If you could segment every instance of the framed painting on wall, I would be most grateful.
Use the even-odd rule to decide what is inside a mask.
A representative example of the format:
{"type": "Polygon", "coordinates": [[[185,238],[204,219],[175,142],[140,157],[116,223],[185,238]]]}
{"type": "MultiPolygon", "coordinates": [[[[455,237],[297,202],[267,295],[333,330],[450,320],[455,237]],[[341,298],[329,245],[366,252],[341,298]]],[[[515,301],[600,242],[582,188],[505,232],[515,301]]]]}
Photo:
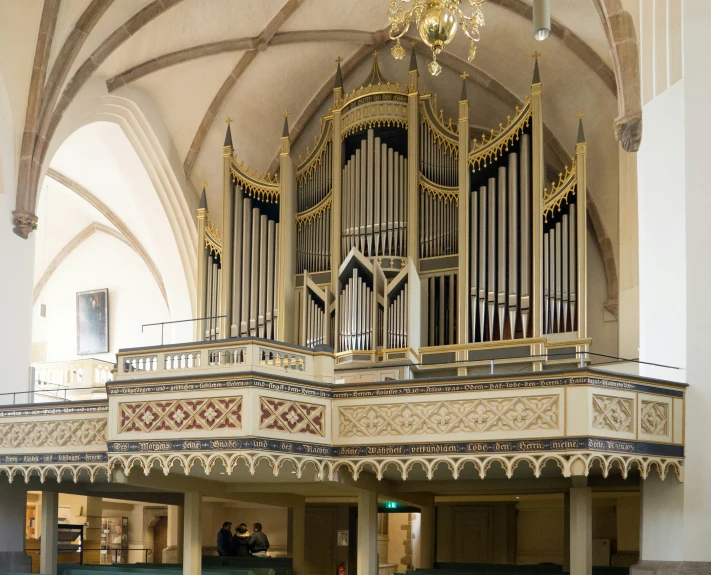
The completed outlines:
{"type": "Polygon", "coordinates": [[[108,288],[83,292],[77,292],[76,297],[77,339],[77,354],[82,355],[101,353],[108,353],[109,349],[108,322],[108,288]]]}

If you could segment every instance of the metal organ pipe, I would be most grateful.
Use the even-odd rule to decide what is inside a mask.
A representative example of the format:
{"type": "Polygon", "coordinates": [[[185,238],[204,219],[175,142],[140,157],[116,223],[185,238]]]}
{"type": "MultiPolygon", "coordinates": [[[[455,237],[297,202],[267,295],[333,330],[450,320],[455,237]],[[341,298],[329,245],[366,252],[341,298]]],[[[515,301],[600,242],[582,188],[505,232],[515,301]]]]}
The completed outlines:
{"type": "Polygon", "coordinates": [[[478,227],[479,231],[479,309],[480,341],[485,341],[486,324],[485,317],[486,319],[487,283],[487,231],[486,221],[487,207],[487,187],[481,186],[479,192],[479,223],[478,227]]]}
{"type": "Polygon", "coordinates": [[[245,338],[248,334],[249,324],[250,278],[251,244],[251,228],[250,224],[252,216],[252,201],[249,197],[243,199],[243,214],[242,235],[243,233],[242,248],[243,252],[242,259],[242,303],[240,329],[240,335],[245,338]]]}
{"type": "Polygon", "coordinates": [[[252,266],[251,273],[250,289],[249,332],[250,336],[255,337],[257,333],[258,288],[259,268],[259,245],[260,213],[259,208],[255,207],[252,210],[252,247],[251,262],[252,266]]]}
{"type": "Polygon", "coordinates": [[[487,264],[488,272],[487,299],[488,314],[487,315],[487,322],[489,334],[489,341],[493,341],[494,327],[495,295],[496,269],[495,265],[496,259],[496,179],[491,177],[488,181],[488,219],[487,223],[488,233],[488,260],[487,264]]]}
{"type": "Polygon", "coordinates": [[[506,302],[506,266],[507,262],[506,243],[507,235],[506,237],[507,185],[507,174],[506,167],[501,166],[498,170],[498,202],[497,259],[498,267],[497,290],[498,321],[499,323],[499,339],[503,341],[505,332],[506,302]]]}
{"type": "Polygon", "coordinates": [[[518,232],[519,228],[518,223],[518,155],[515,153],[510,153],[508,159],[508,180],[509,226],[508,230],[509,234],[508,254],[509,258],[508,270],[509,272],[508,295],[509,317],[510,333],[511,339],[515,339],[517,320],[518,301],[517,303],[518,283],[518,232]]]}
{"type": "Polygon", "coordinates": [[[530,241],[531,219],[531,166],[530,135],[522,134],[520,141],[520,207],[521,253],[520,258],[521,282],[520,286],[521,292],[521,314],[523,335],[525,339],[528,335],[528,325],[530,305],[531,249],[530,241]]]}

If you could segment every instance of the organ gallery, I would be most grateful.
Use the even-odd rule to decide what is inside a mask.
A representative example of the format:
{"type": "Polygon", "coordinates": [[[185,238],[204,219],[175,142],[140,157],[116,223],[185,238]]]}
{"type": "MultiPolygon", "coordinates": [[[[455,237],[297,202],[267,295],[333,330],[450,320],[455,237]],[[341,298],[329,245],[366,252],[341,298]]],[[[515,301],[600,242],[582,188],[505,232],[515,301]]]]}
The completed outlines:
{"type": "Polygon", "coordinates": [[[199,213],[199,305],[197,339],[257,338],[334,348],[337,369],[383,366],[448,366],[462,375],[491,359],[526,359],[539,369],[541,356],[575,358],[589,349],[586,328],[586,147],[581,114],[575,149],[570,151],[570,163],[552,184],[545,181],[542,88],[537,58],[529,96],[506,117],[490,119],[499,128],[486,132],[471,128],[464,73],[457,120],[445,120],[436,95],[421,89],[414,49],[408,70],[401,82],[382,77],[375,51],[370,73],[356,90],[344,91],[339,58],[331,107],[320,123],[320,133],[303,156],[293,157],[287,116],[284,120],[278,175],[259,173],[237,159],[245,138],[234,138],[229,123],[223,151],[223,213],[221,221],[212,221],[204,194],[199,213]]]}

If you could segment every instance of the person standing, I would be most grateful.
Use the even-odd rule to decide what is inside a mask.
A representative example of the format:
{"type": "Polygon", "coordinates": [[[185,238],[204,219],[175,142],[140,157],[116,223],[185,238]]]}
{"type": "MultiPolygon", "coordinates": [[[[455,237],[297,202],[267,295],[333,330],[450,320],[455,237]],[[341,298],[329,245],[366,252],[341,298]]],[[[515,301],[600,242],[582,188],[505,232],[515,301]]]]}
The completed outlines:
{"type": "Polygon", "coordinates": [[[267,536],[263,532],[261,523],[255,523],[253,526],[253,532],[249,540],[249,547],[250,551],[253,556],[265,558],[267,556],[267,552],[270,546],[267,536]]]}
{"type": "Polygon", "coordinates": [[[251,535],[246,524],[240,523],[235,530],[234,541],[234,545],[235,555],[239,557],[245,557],[250,555],[249,542],[251,535]]]}
{"type": "Polygon", "coordinates": [[[225,521],[217,536],[217,548],[219,556],[228,556],[232,555],[233,545],[233,540],[231,530],[232,523],[225,521]]]}

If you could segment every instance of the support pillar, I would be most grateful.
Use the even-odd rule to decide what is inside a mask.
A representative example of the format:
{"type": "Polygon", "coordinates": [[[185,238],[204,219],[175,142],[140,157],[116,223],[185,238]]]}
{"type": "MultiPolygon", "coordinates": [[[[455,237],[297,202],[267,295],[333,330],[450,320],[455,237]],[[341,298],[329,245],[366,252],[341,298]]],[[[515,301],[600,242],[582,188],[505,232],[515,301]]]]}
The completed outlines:
{"type": "Polygon", "coordinates": [[[202,571],[202,518],[201,514],[202,496],[200,493],[185,493],[184,497],[183,518],[184,533],[183,536],[183,575],[201,575],[202,571]]]}
{"type": "Polygon", "coordinates": [[[86,510],[85,512],[87,524],[84,534],[84,547],[92,551],[85,551],[84,556],[85,562],[99,562],[100,557],[101,539],[101,522],[103,511],[103,499],[100,497],[86,497],[86,510]]]}
{"type": "Polygon", "coordinates": [[[592,575],[592,492],[590,488],[585,486],[586,482],[586,477],[573,477],[573,486],[570,490],[570,575],[592,575]]]}
{"type": "Polygon", "coordinates": [[[434,507],[421,507],[420,516],[420,543],[419,564],[415,567],[429,569],[433,568],[435,551],[434,544],[435,520],[435,511],[434,507]]]}
{"type": "Polygon", "coordinates": [[[566,492],[564,495],[564,537],[563,562],[562,571],[565,573],[570,573],[570,524],[571,526],[570,517],[570,493],[566,492]]]}
{"type": "Polygon", "coordinates": [[[182,508],[178,506],[168,506],[167,545],[166,549],[162,550],[162,563],[169,564],[173,564],[180,563],[179,544],[181,531],[178,523],[182,523],[182,508]]]}
{"type": "Polygon", "coordinates": [[[358,495],[358,502],[357,575],[372,575],[378,573],[377,538],[378,531],[377,520],[377,493],[369,491],[360,491],[358,495]]]}
{"type": "Polygon", "coordinates": [[[290,556],[292,557],[293,571],[294,575],[305,575],[306,571],[305,558],[306,511],[305,502],[298,503],[289,509],[289,534],[287,546],[290,547],[290,556]]]}
{"type": "Polygon", "coordinates": [[[31,573],[31,559],[25,552],[25,529],[27,498],[25,489],[4,482],[0,486],[0,572],[31,573]]]}
{"type": "Polygon", "coordinates": [[[40,572],[44,575],[57,575],[57,545],[58,537],[57,533],[58,517],[58,493],[54,492],[42,492],[42,503],[41,512],[42,516],[41,531],[40,564],[40,572]]]}

